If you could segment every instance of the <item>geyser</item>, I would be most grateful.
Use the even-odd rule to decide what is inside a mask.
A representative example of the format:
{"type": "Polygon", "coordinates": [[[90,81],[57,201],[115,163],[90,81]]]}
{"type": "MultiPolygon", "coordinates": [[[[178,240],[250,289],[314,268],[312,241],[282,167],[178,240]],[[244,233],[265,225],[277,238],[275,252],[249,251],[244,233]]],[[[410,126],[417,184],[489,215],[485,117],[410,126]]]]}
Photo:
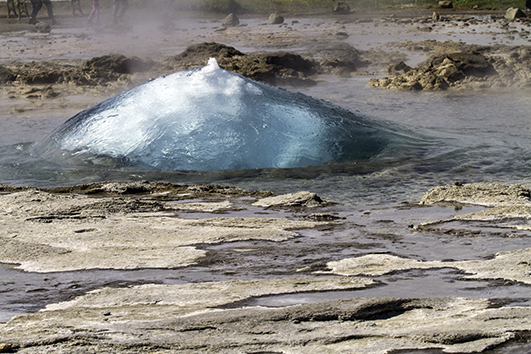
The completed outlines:
{"type": "Polygon", "coordinates": [[[326,102],[254,81],[220,68],[214,58],[206,66],[198,69],[174,73],[154,79],[106,100],[74,116],[57,129],[40,147],[44,155],[49,157],[58,155],[71,160],[97,164],[111,161],[129,166],[169,170],[211,170],[302,167],[327,163],[370,158],[382,151],[387,143],[385,135],[371,120],[326,102]]]}

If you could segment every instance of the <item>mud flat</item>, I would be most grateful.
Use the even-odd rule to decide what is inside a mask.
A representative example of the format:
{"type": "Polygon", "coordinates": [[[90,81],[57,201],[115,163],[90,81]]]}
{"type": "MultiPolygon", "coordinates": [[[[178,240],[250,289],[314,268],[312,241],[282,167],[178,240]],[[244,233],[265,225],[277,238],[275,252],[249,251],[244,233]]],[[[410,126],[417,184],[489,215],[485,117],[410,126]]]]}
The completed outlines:
{"type": "MultiPolygon", "coordinates": [[[[53,351],[84,353],[97,351],[118,353],[149,352],[305,353],[314,352],[339,353],[354,350],[361,353],[384,353],[395,350],[440,350],[457,354],[526,347],[531,329],[531,308],[526,303],[531,283],[530,249],[525,247],[530,233],[520,227],[517,242],[490,258],[477,254],[461,255],[475,259],[434,259],[434,253],[446,251],[438,243],[457,248],[455,236],[449,241],[436,225],[474,213],[508,204],[513,207],[529,205],[529,190],[518,185],[480,184],[441,186],[427,192],[421,202],[357,208],[326,202],[310,191],[277,196],[267,192],[250,192],[236,188],[205,185],[186,186],[144,182],[127,183],[111,182],[45,190],[3,186],[0,201],[2,217],[0,262],[15,265],[24,285],[2,283],[4,295],[24,293],[32,274],[42,274],[56,282],[41,285],[40,291],[48,295],[40,301],[41,311],[15,316],[0,326],[0,352],[34,353],[53,351]],[[151,268],[157,278],[98,287],[93,285],[64,296],[58,283],[68,274],[105,271],[108,278],[115,271],[139,272],[151,268]],[[442,277],[444,282],[466,284],[457,293],[464,296],[429,296],[434,293],[445,294],[445,284],[431,290],[424,273],[444,269],[458,270],[442,277]],[[407,296],[395,296],[400,283],[420,280],[420,287],[410,288],[407,296]],[[178,270],[187,277],[177,284],[167,284],[168,275],[178,270]],[[291,297],[284,305],[267,305],[268,300],[291,297]],[[417,254],[429,244],[431,248],[420,260],[417,254]],[[197,271],[210,275],[204,281],[197,277],[197,271]],[[221,271],[228,280],[214,280],[221,271]],[[501,289],[501,296],[490,293],[493,288],[501,289]],[[409,244],[405,253],[399,245],[409,244]],[[447,215],[438,221],[429,218],[447,215]],[[305,299],[318,294],[314,301],[305,299]],[[454,203],[464,203],[461,210],[454,203]]],[[[507,229],[508,216],[483,219],[483,228],[507,229]]],[[[507,236],[495,234],[484,237],[503,249],[507,236]]],[[[531,218],[522,211],[516,219],[531,218]]],[[[470,242],[483,242],[463,235],[470,242]]]]}

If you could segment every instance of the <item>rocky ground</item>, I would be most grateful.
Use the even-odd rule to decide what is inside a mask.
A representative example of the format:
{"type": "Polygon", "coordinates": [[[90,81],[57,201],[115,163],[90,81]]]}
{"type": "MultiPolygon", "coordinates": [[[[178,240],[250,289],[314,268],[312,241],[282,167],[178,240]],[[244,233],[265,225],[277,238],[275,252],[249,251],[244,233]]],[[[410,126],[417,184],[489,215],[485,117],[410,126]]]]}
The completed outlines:
{"type": "MultiPolygon", "coordinates": [[[[353,227],[364,228],[359,222],[372,211],[361,211],[355,224],[340,206],[323,201],[313,193],[303,192],[279,196],[227,187],[198,185],[185,186],[162,183],[120,183],[114,182],[45,190],[1,186],[0,204],[2,216],[0,262],[31,272],[46,273],[48,279],[37,292],[50,293],[41,311],[13,318],[0,326],[0,352],[35,353],[47,352],[106,353],[160,352],[295,353],[323,352],[336,353],[348,351],[383,353],[393,350],[438,349],[448,352],[463,353],[479,352],[508,343],[513,349],[526,344],[531,326],[530,307],[511,305],[515,300],[450,297],[365,297],[355,295],[357,291],[383,286],[379,276],[415,270],[454,269],[460,272],[456,279],[481,280],[501,280],[522,284],[531,284],[530,248],[499,253],[493,259],[424,261],[395,256],[387,253],[371,253],[350,257],[343,252],[362,240],[349,241],[332,236],[353,227]],[[109,285],[86,292],[65,289],[62,294],[55,291],[61,272],[98,270],[191,269],[198,266],[231,275],[232,280],[195,281],[172,285],[156,283],[109,285]],[[296,304],[268,305],[267,299],[292,295],[296,304]],[[296,249],[282,247],[283,243],[297,240],[305,245],[292,244],[296,249]],[[313,301],[303,301],[305,294],[323,294],[313,301]],[[333,300],[336,292],[351,292],[350,296],[333,300]],[[333,262],[334,249],[342,249],[343,256],[333,262]],[[253,270],[245,265],[245,260],[262,264],[253,270]],[[322,255],[304,251],[305,246],[322,255]]],[[[397,228],[432,234],[450,232],[461,237],[468,237],[459,229],[482,230],[491,228],[528,238],[527,220],[531,219],[531,191],[521,186],[480,183],[439,187],[428,191],[418,206],[410,205],[408,209],[431,205],[460,205],[481,204],[490,208],[441,220],[432,220],[397,228]],[[456,222],[475,221],[471,227],[452,225],[456,222]]],[[[380,235],[373,235],[372,242],[383,242],[392,235],[383,231],[380,235]]],[[[379,223],[404,223],[399,218],[379,223]]],[[[387,212],[388,216],[400,209],[393,207],[387,212]]],[[[402,238],[397,232],[393,243],[402,238]]]]}
{"type": "MultiPolygon", "coordinates": [[[[51,352],[78,353],[198,352],[217,353],[419,353],[528,352],[531,327],[529,300],[531,192],[525,186],[458,183],[429,190],[421,201],[384,205],[342,206],[305,191],[281,196],[212,185],[186,186],[144,182],[130,183],[101,183],[51,189],[0,186],[0,322],[0,352],[35,353],[51,352]]],[[[403,90],[450,90],[529,86],[531,75],[528,19],[508,21],[503,13],[464,16],[448,12],[439,14],[365,14],[288,17],[282,25],[267,25],[267,18],[242,17],[236,27],[221,27],[224,16],[205,15],[201,18],[179,14],[171,21],[131,11],[131,23],[114,26],[104,14],[101,26],[88,27],[82,18],[59,13],[59,25],[50,27],[44,17],[38,26],[30,26],[13,19],[1,19],[0,52],[0,107],[11,115],[74,112],[156,75],[203,66],[214,55],[222,67],[274,85],[318,85],[325,75],[348,77],[362,74],[372,86],[403,90]]]]}

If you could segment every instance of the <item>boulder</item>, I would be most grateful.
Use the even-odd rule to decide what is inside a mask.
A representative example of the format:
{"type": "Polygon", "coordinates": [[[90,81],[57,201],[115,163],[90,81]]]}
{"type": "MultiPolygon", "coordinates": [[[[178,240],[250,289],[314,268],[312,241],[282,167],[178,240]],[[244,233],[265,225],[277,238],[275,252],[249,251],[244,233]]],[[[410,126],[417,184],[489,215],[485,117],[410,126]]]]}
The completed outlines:
{"type": "Polygon", "coordinates": [[[518,18],[523,18],[528,16],[523,12],[523,11],[518,8],[514,8],[512,7],[506,10],[506,17],[508,20],[513,21],[517,19],[518,18]]]}
{"type": "Polygon", "coordinates": [[[284,17],[280,15],[277,13],[272,13],[269,17],[268,24],[271,25],[280,24],[284,23],[284,17]]]}
{"type": "Polygon", "coordinates": [[[412,70],[413,69],[402,61],[401,62],[394,64],[390,64],[386,69],[386,71],[390,74],[394,75],[407,73],[408,72],[412,70]]]}
{"type": "Polygon", "coordinates": [[[463,79],[467,76],[457,67],[457,65],[451,60],[447,58],[437,67],[435,72],[437,76],[445,79],[449,82],[455,82],[463,79]]]}
{"type": "Polygon", "coordinates": [[[453,8],[453,5],[452,0],[443,0],[438,2],[438,5],[440,8],[447,9],[453,8]]]}
{"type": "Polygon", "coordinates": [[[347,4],[342,2],[338,2],[334,7],[333,10],[334,13],[339,14],[350,14],[351,10],[350,6],[347,4]]]}
{"type": "Polygon", "coordinates": [[[237,16],[233,13],[231,13],[223,20],[222,25],[224,27],[233,27],[239,25],[240,22],[237,16]]]}
{"type": "Polygon", "coordinates": [[[463,72],[467,76],[471,76],[482,77],[486,75],[491,75],[496,73],[492,65],[483,54],[475,52],[462,52],[460,53],[453,53],[440,55],[431,59],[430,65],[439,69],[447,65],[451,64],[455,65],[458,70],[463,72]]]}

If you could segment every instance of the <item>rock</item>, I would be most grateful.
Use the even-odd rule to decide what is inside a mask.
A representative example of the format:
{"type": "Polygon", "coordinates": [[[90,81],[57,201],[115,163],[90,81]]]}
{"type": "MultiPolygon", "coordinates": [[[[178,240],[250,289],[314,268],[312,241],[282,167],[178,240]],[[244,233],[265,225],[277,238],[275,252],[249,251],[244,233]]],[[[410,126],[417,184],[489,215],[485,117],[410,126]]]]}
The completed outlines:
{"type": "Polygon", "coordinates": [[[351,13],[351,9],[349,5],[343,2],[339,2],[334,6],[333,11],[334,13],[339,14],[349,14],[351,13]]]}
{"type": "Polygon", "coordinates": [[[1,84],[5,84],[16,80],[16,76],[11,69],[9,69],[2,65],[0,65],[0,82],[1,84]]]}
{"type": "Polygon", "coordinates": [[[431,204],[443,202],[453,202],[489,206],[514,205],[531,204],[531,190],[521,185],[507,185],[496,183],[473,183],[461,185],[449,185],[437,187],[429,190],[421,199],[420,204],[431,204]]]}
{"type": "MultiPolygon", "coordinates": [[[[402,73],[400,70],[393,71],[393,66],[388,67],[388,71],[398,76],[390,78],[372,79],[368,82],[371,86],[402,90],[420,89],[427,90],[444,90],[451,86],[461,84],[466,81],[483,80],[490,76],[497,77],[498,73],[491,61],[481,54],[476,52],[461,52],[438,55],[429,60],[422,66],[407,71],[402,73]]],[[[406,68],[400,65],[397,69],[406,68]]]]}
{"type": "Polygon", "coordinates": [[[388,73],[392,75],[403,74],[408,72],[412,70],[412,68],[406,64],[402,61],[395,64],[391,64],[384,70],[388,73]]]}
{"type": "Polygon", "coordinates": [[[451,63],[456,66],[457,69],[461,71],[467,76],[482,76],[495,74],[493,66],[487,59],[485,56],[476,52],[463,52],[461,53],[452,53],[434,57],[430,62],[430,65],[440,68],[451,63]]]}
{"type": "Polygon", "coordinates": [[[204,66],[211,57],[216,58],[218,65],[222,68],[239,74],[257,81],[265,82],[272,85],[283,83],[295,85],[310,85],[316,83],[306,77],[315,73],[314,63],[297,54],[283,53],[245,54],[238,51],[234,48],[217,43],[204,43],[193,45],[187,48],[183,53],[169,58],[164,61],[164,65],[171,71],[187,70],[204,66]]]}
{"type": "Polygon", "coordinates": [[[81,70],[99,73],[103,75],[108,75],[113,73],[118,74],[130,74],[136,72],[143,72],[148,71],[153,67],[154,63],[151,61],[145,61],[137,57],[129,57],[119,54],[111,54],[93,58],[85,62],[81,70]]]}
{"type": "Polygon", "coordinates": [[[281,24],[284,23],[284,17],[280,15],[277,13],[272,13],[269,17],[268,24],[271,25],[281,24]]]}
{"type": "MultiPolygon", "coordinates": [[[[3,226],[0,230],[0,262],[5,263],[19,264],[19,268],[33,272],[48,272],[102,269],[175,268],[193,265],[206,255],[206,251],[194,246],[202,244],[213,244],[249,240],[286,241],[299,235],[292,230],[316,227],[329,224],[325,222],[299,221],[279,218],[215,217],[203,219],[182,219],[175,216],[176,211],[199,211],[216,213],[223,210],[233,210],[231,203],[193,203],[188,207],[182,203],[173,203],[130,196],[121,193],[125,185],[103,184],[102,188],[119,195],[90,197],[64,193],[59,194],[36,190],[29,190],[0,195],[0,210],[3,226]]],[[[318,205],[320,199],[314,195],[308,194],[284,202],[289,205],[318,205]]]]}
{"type": "Polygon", "coordinates": [[[263,198],[252,204],[255,206],[266,207],[314,207],[321,206],[326,203],[318,196],[314,193],[303,191],[300,192],[287,194],[278,196],[263,198]]]}
{"type": "Polygon", "coordinates": [[[438,2],[438,5],[440,8],[447,9],[453,8],[453,5],[452,0],[443,0],[438,2]]]}
{"type": "Polygon", "coordinates": [[[11,344],[5,343],[0,343],[0,353],[10,353],[14,352],[14,348],[11,344]]]}
{"type": "Polygon", "coordinates": [[[233,27],[239,25],[240,22],[237,16],[233,13],[231,13],[223,20],[222,25],[224,27],[233,27]]]}
{"type": "Polygon", "coordinates": [[[502,252],[496,254],[495,258],[487,260],[451,261],[421,261],[413,259],[404,258],[387,254],[372,254],[354,258],[345,259],[338,261],[329,262],[327,266],[331,269],[330,273],[347,276],[379,276],[393,272],[414,269],[456,268],[472,275],[467,275],[466,278],[475,279],[503,279],[520,282],[526,284],[531,284],[531,278],[529,275],[529,265],[528,261],[531,254],[531,248],[527,248],[514,251],[502,252]]]}
{"type": "Polygon", "coordinates": [[[320,45],[315,48],[315,53],[313,57],[316,62],[315,66],[319,74],[334,74],[338,75],[345,74],[349,74],[357,71],[359,67],[365,67],[370,63],[362,58],[363,53],[347,43],[331,43],[329,44],[320,45]]]}
{"type": "Polygon", "coordinates": [[[523,12],[523,11],[518,8],[514,8],[512,7],[506,10],[506,17],[508,20],[513,21],[517,19],[518,18],[523,18],[528,16],[523,12]]]}
{"type": "Polygon", "coordinates": [[[51,31],[51,27],[49,24],[45,23],[39,23],[35,25],[35,30],[40,33],[50,33],[51,31]]]}
{"type": "Polygon", "coordinates": [[[441,64],[437,66],[436,72],[436,76],[445,78],[447,82],[454,82],[465,78],[465,74],[461,71],[457,67],[454,62],[446,58],[441,64]]]}
{"type": "Polygon", "coordinates": [[[301,292],[329,291],[361,289],[365,286],[360,278],[327,276],[318,278],[289,278],[249,281],[235,281],[166,285],[149,284],[122,288],[114,287],[99,289],[69,301],[50,305],[43,311],[16,317],[4,325],[0,324],[0,338],[24,349],[23,353],[105,353],[160,352],[162,348],[175,348],[184,353],[377,353],[429,351],[455,353],[479,353],[519,338],[526,339],[526,334],[531,328],[531,308],[523,306],[504,306],[498,302],[484,299],[449,298],[398,298],[382,297],[370,298],[356,297],[348,299],[275,307],[244,305],[258,298],[301,292]]]}

